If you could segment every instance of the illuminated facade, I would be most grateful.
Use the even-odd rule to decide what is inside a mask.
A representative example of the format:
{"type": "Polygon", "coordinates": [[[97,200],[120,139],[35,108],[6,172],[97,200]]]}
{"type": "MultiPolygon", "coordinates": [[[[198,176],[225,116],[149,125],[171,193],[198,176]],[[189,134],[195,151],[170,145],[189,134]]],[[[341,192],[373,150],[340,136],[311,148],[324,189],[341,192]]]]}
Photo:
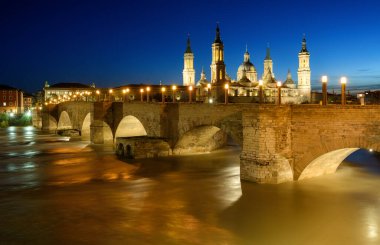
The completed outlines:
{"type": "Polygon", "coordinates": [[[95,84],[92,84],[91,86],[79,83],[59,83],[51,85],[50,86],[46,80],[44,88],[44,100],[45,104],[56,104],[61,102],[70,101],[95,101],[96,93],[95,84]]]}
{"type": "Polygon", "coordinates": [[[23,93],[21,90],[5,85],[0,85],[0,113],[24,113],[23,97],[23,93]]]}
{"type": "Polygon", "coordinates": [[[194,60],[194,55],[191,49],[190,40],[189,36],[188,38],[187,41],[187,46],[186,50],[184,54],[184,60],[183,79],[183,86],[194,86],[195,84],[195,79],[194,60]]]}
{"type": "Polygon", "coordinates": [[[229,102],[259,102],[259,91],[261,87],[263,91],[263,103],[271,103],[275,102],[280,90],[282,103],[292,103],[297,104],[310,102],[311,88],[311,84],[310,55],[306,47],[306,40],[304,36],[301,50],[298,55],[299,59],[298,76],[298,84],[293,80],[289,69],[286,80],[281,83],[281,90],[278,89],[279,84],[275,77],[273,67],[273,61],[271,57],[269,45],[267,48],[263,64],[263,73],[259,84],[256,68],[250,59],[250,55],[247,49],[244,55],[243,63],[239,67],[237,73],[237,80],[232,80],[226,73],[226,66],[224,62],[224,46],[220,36],[220,30],[217,24],[216,31],[216,36],[212,46],[211,80],[209,84],[202,69],[201,79],[197,84],[197,100],[209,103],[213,101],[220,102],[225,100],[221,96],[224,92],[224,84],[229,84],[228,93],[229,102]]]}
{"type": "Polygon", "coordinates": [[[310,59],[310,55],[306,47],[306,41],[305,36],[302,41],[302,48],[298,55],[299,59],[298,78],[298,88],[300,91],[300,95],[304,97],[309,101],[310,101],[311,91],[311,80],[310,59]]]}
{"type": "Polygon", "coordinates": [[[216,36],[214,41],[212,45],[212,63],[210,67],[211,69],[211,82],[212,84],[224,82],[226,79],[226,67],[224,61],[224,46],[220,36],[220,32],[219,25],[217,25],[216,30],[216,36]]]}
{"type": "Polygon", "coordinates": [[[243,62],[239,67],[237,73],[237,80],[238,80],[242,79],[244,74],[249,80],[255,83],[256,81],[257,83],[257,73],[256,69],[254,65],[250,60],[250,55],[247,48],[246,47],[246,51],[244,54],[244,58],[243,62]]]}

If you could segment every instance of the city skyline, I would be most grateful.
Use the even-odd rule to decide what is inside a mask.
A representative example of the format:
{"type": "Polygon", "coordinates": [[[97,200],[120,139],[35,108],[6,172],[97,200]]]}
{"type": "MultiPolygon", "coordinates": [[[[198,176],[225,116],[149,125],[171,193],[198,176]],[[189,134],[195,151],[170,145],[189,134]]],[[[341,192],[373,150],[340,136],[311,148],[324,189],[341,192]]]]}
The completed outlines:
{"type": "Polygon", "coordinates": [[[82,1],[49,2],[39,1],[19,1],[15,3],[6,1],[1,4],[0,24],[2,35],[0,51],[0,82],[32,92],[42,89],[45,80],[50,83],[63,82],[78,82],[89,84],[93,82],[99,87],[114,87],[130,83],[146,83],[157,84],[161,81],[165,84],[182,84],[183,54],[186,48],[187,35],[190,34],[192,48],[195,58],[196,82],[200,77],[202,66],[210,79],[211,44],[215,36],[216,21],[220,26],[222,39],[225,46],[225,58],[227,74],[234,79],[247,45],[251,58],[260,76],[262,75],[266,46],[270,44],[276,78],[285,81],[288,68],[292,72],[293,80],[297,78],[298,60],[297,56],[301,46],[302,36],[306,35],[307,45],[311,55],[312,87],[318,89],[320,76],[328,74],[331,87],[338,85],[339,76],[348,76],[349,86],[380,85],[380,34],[374,31],[380,22],[375,15],[380,9],[380,5],[374,1],[363,1],[359,3],[348,1],[343,4],[334,1],[313,3],[298,1],[284,3],[275,1],[270,3],[242,1],[235,2],[229,1],[191,2],[159,1],[125,2],[115,1],[111,4],[101,1],[86,2],[82,1]],[[256,13],[248,14],[249,5],[255,6],[256,13]]]}

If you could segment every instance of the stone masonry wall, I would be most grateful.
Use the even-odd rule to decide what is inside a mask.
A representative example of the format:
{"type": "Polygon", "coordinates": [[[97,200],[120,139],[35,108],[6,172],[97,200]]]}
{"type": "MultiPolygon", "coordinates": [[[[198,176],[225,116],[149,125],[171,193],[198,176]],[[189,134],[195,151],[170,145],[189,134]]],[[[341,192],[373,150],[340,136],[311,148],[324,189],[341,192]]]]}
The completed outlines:
{"type": "Polygon", "coordinates": [[[289,160],[291,155],[291,123],[290,125],[291,111],[289,106],[261,105],[256,106],[243,112],[243,130],[244,136],[243,147],[240,159],[240,171],[241,179],[261,183],[279,183],[293,180],[292,165],[292,161],[289,160]]]}
{"type": "Polygon", "coordinates": [[[330,105],[326,106],[312,105],[295,105],[291,107],[292,109],[292,153],[294,161],[294,171],[295,179],[297,179],[305,168],[316,158],[326,153],[340,149],[349,148],[358,148],[373,149],[380,152],[380,106],[352,106],[330,105]]]}

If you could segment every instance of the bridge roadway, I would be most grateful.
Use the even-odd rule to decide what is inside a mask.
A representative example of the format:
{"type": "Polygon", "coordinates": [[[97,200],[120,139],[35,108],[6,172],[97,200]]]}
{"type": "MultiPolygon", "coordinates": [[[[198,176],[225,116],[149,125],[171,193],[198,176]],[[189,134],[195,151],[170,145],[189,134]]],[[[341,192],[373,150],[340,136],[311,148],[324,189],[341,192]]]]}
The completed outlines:
{"type": "Polygon", "coordinates": [[[317,105],[283,105],[279,106],[267,104],[210,104],[168,103],[164,104],[154,103],[91,102],[90,102],[67,102],[56,105],[50,105],[45,108],[42,114],[42,126],[43,130],[75,129],[80,131],[83,139],[98,144],[112,144],[116,137],[145,135],[165,138],[176,154],[187,153],[186,149],[204,149],[210,145],[219,146],[224,137],[220,137],[221,133],[225,134],[242,147],[240,159],[241,163],[241,179],[261,183],[279,183],[287,181],[299,180],[335,172],[340,163],[349,155],[360,148],[369,149],[380,152],[380,106],[376,105],[367,106],[351,105],[344,106],[338,105],[321,106],[317,105]]]}

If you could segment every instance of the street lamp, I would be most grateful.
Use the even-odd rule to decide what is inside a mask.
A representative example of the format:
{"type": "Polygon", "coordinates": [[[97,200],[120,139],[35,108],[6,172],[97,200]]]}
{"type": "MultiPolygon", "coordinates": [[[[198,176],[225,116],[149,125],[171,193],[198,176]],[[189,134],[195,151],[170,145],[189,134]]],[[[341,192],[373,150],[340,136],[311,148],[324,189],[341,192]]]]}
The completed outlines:
{"type": "Polygon", "coordinates": [[[259,103],[263,103],[263,80],[259,80],[259,103]]]}
{"type": "Polygon", "coordinates": [[[174,104],[175,100],[175,90],[177,89],[176,85],[173,85],[172,88],[172,101],[174,104]]]}
{"type": "Polygon", "coordinates": [[[229,85],[227,82],[224,87],[225,91],[225,104],[228,104],[228,97],[229,85]]]}
{"type": "Polygon", "coordinates": [[[278,105],[281,105],[281,88],[282,84],[281,81],[279,81],[277,82],[278,94],[278,105]]]}
{"type": "Polygon", "coordinates": [[[322,80],[321,78],[322,82],[322,105],[325,106],[327,105],[327,87],[328,77],[326,76],[322,76],[322,80]]]}
{"type": "Polygon", "coordinates": [[[122,90],[123,96],[123,101],[125,101],[125,97],[126,91],[125,89],[122,90]]]}
{"type": "Polygon", "coordinates": [[[164,87],[161,88],[162,99],[162,103],[164,103],[164,94],[166,90],[166,88],[164,87]]]}
{"type": "Polygon", "coordinates": [[[140,91],[140,97],[142,103],[143,101],[143,95],[144,89],[141,88],[140,91]]]}
{"type": "Polygon", "coordinates": [[[193,102],[192,101],[192,96],[193,86],[190,85],[189,88],[189,103],[193,102]]]}
{"type": "Polygon", "coordinates": [[[210,100],[211,88],[211,83],[208,83],[207,86],[207,97],[210,104],[210,100]]]}
{"type": "Polygon", "coordinates": [[[149,102],[149,96],[150,88],[149,85],[146,89],[147,93],[147,102],[149,102]]]}
{"type": "Polygon", "coordinates": [[[345,77],[341,77],[340,81],[341,83],[341,104],[344,105],[346,104],[346,88],[347,78],[345,77]]]}
{"type": "Polygon", "coordinates": [[[112,101],[112,97],[113,89],[109,89],[109,100],[112,101]]]}
{"type": "Polygon", "coordinates": [[[125,99],[128,103],[129,101],[129,95],[130,89],[128,88],[125,89],[126,95],[125,99]]]}

